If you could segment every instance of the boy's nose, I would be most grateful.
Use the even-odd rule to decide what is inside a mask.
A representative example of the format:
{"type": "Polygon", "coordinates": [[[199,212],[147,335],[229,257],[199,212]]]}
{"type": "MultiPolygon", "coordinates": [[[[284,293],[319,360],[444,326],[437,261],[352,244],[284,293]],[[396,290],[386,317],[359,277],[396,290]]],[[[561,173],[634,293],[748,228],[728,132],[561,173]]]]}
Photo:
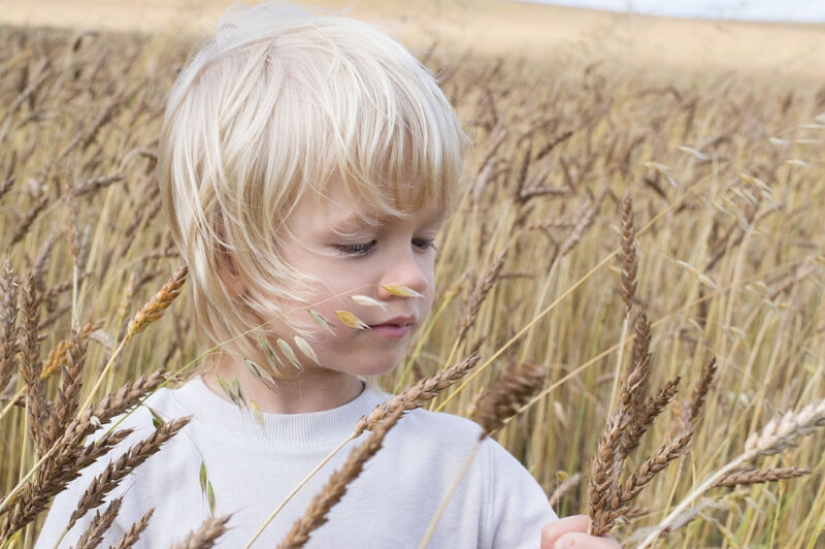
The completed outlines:
{"type": "Polygon", "coordinates": [[[379,298],[383,300],[388,300],[395,297],[384,288],[384,285],[388,285],[403,286],[419,293],[424,293],[428,288],[431,276],[429,273],[430,268],[428,259],[423,257],[418,258],[414,256],[414,252],[402,255],[400,254],[390,263],[383,276],[378,290],[379,298]]]}

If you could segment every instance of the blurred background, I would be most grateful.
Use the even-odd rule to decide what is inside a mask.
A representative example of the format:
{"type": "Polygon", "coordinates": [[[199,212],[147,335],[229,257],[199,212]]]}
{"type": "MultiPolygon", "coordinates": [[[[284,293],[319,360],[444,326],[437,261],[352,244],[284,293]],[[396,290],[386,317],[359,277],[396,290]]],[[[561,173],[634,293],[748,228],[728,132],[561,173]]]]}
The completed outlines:
{"type": "MultiPolygon", "coordinates": [[[[355,17],[378,23],[410,47],[424,49],[440,46],[459,52],[540,60],[584,53],[594,61],[630,67],[649,67],[675,73],[690,71],[735,71],[741,74],[757,74],[776,80],[792,79],[819,80],[825,71],[825,2],[818,0],[779,2],[774,0],[676,1],[650,0],[564,0],[551,2],[521,2],[498,0],[325,0],[306,3],[336,10],[347,10],[355,17]]],[[[0,0],[0,23],[135,31],[202,34],[212,30],[229,1],[219,0],[0,0]]]]}

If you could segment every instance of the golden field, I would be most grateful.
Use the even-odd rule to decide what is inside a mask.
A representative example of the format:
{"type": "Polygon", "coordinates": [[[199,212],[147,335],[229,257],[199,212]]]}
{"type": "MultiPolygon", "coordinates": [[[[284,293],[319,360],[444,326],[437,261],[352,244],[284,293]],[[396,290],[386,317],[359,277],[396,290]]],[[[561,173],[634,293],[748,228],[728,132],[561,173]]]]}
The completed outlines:
{"type": "MultiPolygon", "coordinates": [[[[401,390],[477,350],[480,364],[427,406],[469,416],[481,388],[491,388],[511,365],[543,364],[550,374],[536,395],[496,436],[540,481],[562,515],[588,511],[590,466],[625,375],[638,357],[635,325],[642,310],[651,321],[650,393],[679,376],[679,392],[624,464],[621,482],[650,470],[649,458],[692,428],[691,394],[711,356],[719,364],[689,446],[649,479],[611,533],[632,548],[660,526],[671,525],[658,539],[666,547],[825,547],[825,441],[820,428],[825,421],[825,235],[820,224],[825,208],[825,35],[821,26],[746,24],[671,20],[494,2],[366,2],[356,3],[351,14],[389,27],[437,73],[474,143],[465,165],[466,196],[439,239],[438,296],[432,320],[402,366],[381,384],[389,390],[401,390]],[[635,270],[637,287],[626,319],[622,273],[635,270]],[[748,473],[755,484],[711,488],[731,472],[748,473]],[[478,310],[472,310],[485,280],[493,284],[478,310]],[[632,200],[633,221],[620,207],[625,194],[632,200]]],[[[167,91],[203,29],[214,25],[222,6],[215,2],[0,2],[3,23],[72,27],[0,26],[0,261],[0,400],[0,547],[31,547],[56,479],[46,473],[60,434],[87,405],[108,414],[104,398],[138,379],[162,367],[173,383],[189,374],[198,359],[185,292],[166,309],[149,300],[180,264],[163,221],[153,173],[158,132],[167,91]]]]}

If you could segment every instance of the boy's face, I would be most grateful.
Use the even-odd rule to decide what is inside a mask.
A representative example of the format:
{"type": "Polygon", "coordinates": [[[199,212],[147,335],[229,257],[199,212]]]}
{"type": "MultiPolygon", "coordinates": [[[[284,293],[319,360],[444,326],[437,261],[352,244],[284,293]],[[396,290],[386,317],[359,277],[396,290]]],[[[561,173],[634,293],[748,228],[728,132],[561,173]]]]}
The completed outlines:
{"type": "MultiPolygon", "coordinates": [[[[310,302],[297,304],[293,314],[308,318],[307,308],[321,314],[334,324],[334,334],[318,325],[307,339],[318,357],[322,368],[352,375],[375,375],[389,372],[399,363],[407,343],[425,321],[434,299],[434,240],[445,219],[445,213],[438,207],[426,207],[402,219],[395,218],[367,224],[364,219],[371,219],[369,205],[353,203],[340,182],[332,182],[326,196],[317,201],[313,197],[302,200],[291,214],[289,225],[292,235],[284,246],[284,257],[290,265],[316,279],[310,302]],[[369,328],[359,329],[344,325],[335,312],[345,311],[353,314],[369,328]],[[401,297],[387,290],[387,285],[404,287],[418,293],[421,297],[401,297]],[[360,297],[353,301],[352,296],[366,296],[383,306],[365,305],[360,297]]],[[[295,349],[305,368],[318,367],[295,349]]]]}

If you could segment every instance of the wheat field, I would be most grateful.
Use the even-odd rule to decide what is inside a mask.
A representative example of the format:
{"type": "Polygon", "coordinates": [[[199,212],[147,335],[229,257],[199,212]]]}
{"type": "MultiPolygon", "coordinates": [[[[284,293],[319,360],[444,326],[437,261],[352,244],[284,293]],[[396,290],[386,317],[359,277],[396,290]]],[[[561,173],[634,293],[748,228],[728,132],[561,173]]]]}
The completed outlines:
{"type": "MultiPolygon", "coordinates": [[[[614,510],[612,533],[629,547],[657,542],[663,547],[825,547],[825,400],[825,230],[825,86],[807,82],[771,82],[724,72],[669,77],[655,71],[630,71],[566,54],[540,63],[455,53],[437,47],[422,60],[437,73],[473,142],[465,167],[466,196],[438,239],[438,295],[431,320],[401,366],[379,384],[393,393],[422,382],[475,352],[479,358],[423,406],[489,421],[477,396],[509,387],[506,373],[537,364],[546,372],[524,395],[507,403],[511,416],[485,424],[542,484],[561,516],[578,513],[614,510]],[[648,352],[646,384],[662,413],[621,462],[619,477],[599,480],[599,454],[610,448],[610,422],[648,352]],[[630,478],[641,490],[617,507],[610,500],[630,478]],[[642,312],[649,321],[649,336],[639,329],[642,312]],[[716,371],[711,377],[702,369],[715,357],[716,371]]],[[[0,442],[0,547],[31,548],[50,500],[84,456],[83,442],[97,422],[115,416],[163,383],[178,383],[196,369],[200,351],[194,341],[181,263],[162,219],[154,174],[157,136],[168,90],[194,43],[170,37],[3,27],[0,38],[0,442]]]]}

